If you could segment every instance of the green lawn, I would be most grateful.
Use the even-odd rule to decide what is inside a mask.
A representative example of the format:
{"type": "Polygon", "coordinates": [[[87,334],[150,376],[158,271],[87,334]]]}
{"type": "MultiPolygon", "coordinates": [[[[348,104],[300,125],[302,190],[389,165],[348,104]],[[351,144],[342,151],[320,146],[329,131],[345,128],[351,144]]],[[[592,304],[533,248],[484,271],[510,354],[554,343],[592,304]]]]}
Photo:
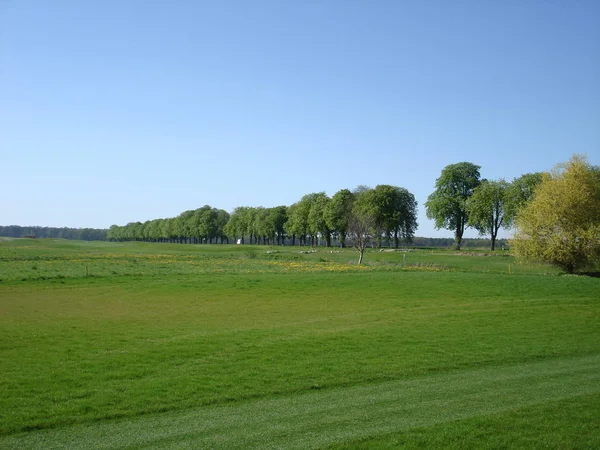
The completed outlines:
{"type": "Polygon", "coordinates": [[[557,275],[550,267],[516,265],[510,256],[474,256],[441,251],[369,252],[365,269],[348,263],[356,256],[351,251],[303,253],[297,248],[10,240],[0,244],[0,448],[245,448],[250,447],[295,448],[500,447],[523,446],[592,448],[600,445],[600,279],[557,275]]]}

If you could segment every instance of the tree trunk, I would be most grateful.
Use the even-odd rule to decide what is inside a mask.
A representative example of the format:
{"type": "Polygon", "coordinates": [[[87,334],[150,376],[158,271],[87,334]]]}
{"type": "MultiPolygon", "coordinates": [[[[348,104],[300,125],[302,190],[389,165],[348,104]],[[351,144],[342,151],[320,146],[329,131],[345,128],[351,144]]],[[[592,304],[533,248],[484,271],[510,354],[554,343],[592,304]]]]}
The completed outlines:
{"type": "Polygon", "coordinates": [[[457,229],[455,235],[455,250],[457,250],[457,251],[461,249],[462,237],[462,232],[457,229]]]}
{"type": "Polygon", "coordinates": [[[398,249],[399,247],[398,230],[395,230],[394,233],[394,239],[395,249],[398,249]]]}
{"type": "Polygon", "coordinates": [[[361,265],[362,263],[364,251],[364,249],[360,249],[362,250],[359,250],[359,256],[358,265],[361,265]]]}

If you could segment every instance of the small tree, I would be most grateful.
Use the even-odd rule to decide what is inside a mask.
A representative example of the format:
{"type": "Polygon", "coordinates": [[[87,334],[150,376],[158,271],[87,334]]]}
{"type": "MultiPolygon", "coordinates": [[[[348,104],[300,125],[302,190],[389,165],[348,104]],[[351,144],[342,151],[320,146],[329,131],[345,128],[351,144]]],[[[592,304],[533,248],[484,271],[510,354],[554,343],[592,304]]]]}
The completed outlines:
{"type": "Polygon", "coordinates": [[[520,211],[516,221],[516,231],[511,242],[512,247],[517,257],[551,263],[570,273],[597,263],[600,258],[600,169],[590,165],[584,157],[576,155],[568,162],[557,166],[551,174],[544,174],[543,179],[535,191],[535,197],[520,211]]]}
{"type": "Polygon", "coordinates": [[[350,238],[353,246],[359,253],[358,265],[362,264],[365,250],[373,241],[373,229],[375,225],[375,220],[373,216],[365,213],[358,213],[353,214],[349,222],[348,235],[350,238]]]}
{"type": "Polygon", "coordinates": [[[370,202],[370,196],[367,194],[372,190],[368,190],[354,191],[355,201],[353,205],[352,212],[348,222],[348,236],[351,240],[353,246],[359,253],[358,265],[362,264],[365,249],[373,242],[377,223],[376,216],[373,206],[370,202]]]}

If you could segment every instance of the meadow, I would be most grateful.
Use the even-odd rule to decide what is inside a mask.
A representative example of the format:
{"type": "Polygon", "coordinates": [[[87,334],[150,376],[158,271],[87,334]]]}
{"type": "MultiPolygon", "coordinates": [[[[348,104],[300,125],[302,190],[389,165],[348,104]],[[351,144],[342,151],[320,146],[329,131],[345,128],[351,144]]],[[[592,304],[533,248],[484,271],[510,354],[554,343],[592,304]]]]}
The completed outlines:
{"type": "Polygon", "coordinates": [[[124,243],[16,239],[0,241],[0,448],[487,448],[595,448],[600,447],[600,278],[562,275],[551,266],[518,264],[507,252],[474,251],[462,253],[446,250],[368,251],[364,266],[356,266],[356,254],[350,250],[290,247],[124,243]]]}

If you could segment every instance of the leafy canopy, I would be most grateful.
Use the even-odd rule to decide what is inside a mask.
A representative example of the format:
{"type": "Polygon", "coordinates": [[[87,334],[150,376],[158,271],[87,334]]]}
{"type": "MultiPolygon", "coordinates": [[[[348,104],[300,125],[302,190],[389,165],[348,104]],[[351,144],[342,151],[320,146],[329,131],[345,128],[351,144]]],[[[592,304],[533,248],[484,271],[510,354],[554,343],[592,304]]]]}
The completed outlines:
{"type": "Polygon", "coordinates": [[[467,204],[468,217],[468,225],[473,227],[478,230],[481,235],[485,234],[489,234],[491,238],[491,250],[494,250],[498,232],[500,228],[510,228],[512,221],[512,217],[506,214],[507,204],[507,192],[510,185],[504,180],[484,180],[474,191],[467,204]]]}
{"type": "Polygon", "coordinates": [[[460,248],[463,233],[468,221],[467,202],[480,182],[480,166],[467,162],[462,162],[446,166],[442,171],[440,176],[436,181],[435,190],[429,197],[425,204],[427,217],[434,220],[436,229],[443,228],[455,231],[456,248],[460,248]]]}
{"type": "Polygon", "coordinates": [[[600,168],[591,166],[584,157],[575,154],[569,162],[557,166],[552,173],[543,175],[542,181],[535,191],[535,195],[530,203],[521,210],[516,221],[516,231],[512,241],[512,246],[516,255],[526,259],[544,261],[557,266],[569,273],[598,263],[600,256],[600,168]]]}

